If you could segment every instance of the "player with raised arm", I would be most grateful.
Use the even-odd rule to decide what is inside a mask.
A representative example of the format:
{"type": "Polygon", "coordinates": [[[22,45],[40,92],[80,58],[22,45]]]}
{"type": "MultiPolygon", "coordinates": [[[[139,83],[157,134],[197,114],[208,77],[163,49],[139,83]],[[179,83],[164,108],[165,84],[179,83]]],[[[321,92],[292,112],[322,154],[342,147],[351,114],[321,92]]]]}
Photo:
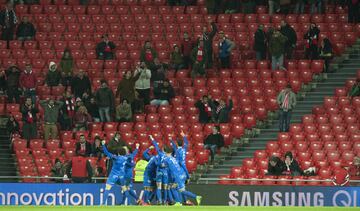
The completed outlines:
{"type": "Polygon", "coordinates": [[[145,204],[150,204],[150,198],[151,193],[153,193],[155,187],[155,183],[157,166],[157,159],[155,156],[151,156],[149,153],[149,151],[155,147],[151,146],[143,152],[143,158],[148,161],[148,163],[145,169],[144,174],[143,181],[144,191],[143,200],[145,204]]]}
{"type": "MultiPolygon", "coordinates": [[[[164,161],[170,170],[172,176],[177,189],[180,193],[181,194],[191,198],[196,199],[198,205],[202,204],[201,203],[202,197],[195,194],[191,192],[186,190],[185,186],[186,180],[186,175],[184,171],[176,159],[172,156],[173,150],[171,147],[165,145],[164,150],[166,154],[164,161]]],[[[175,192],[174,197],[177,203],[174,205],[182,206],[181,201],[182,203],[181,197],[177,194],[175,192]]]]}
{"type": "Polygon", "coordinates": [[[106,182],[106,185],[103,200],[103,205],[107,205],[107,201],[110,191],[115,184],[120,185],[123,192],[126,190],[125,181],[125,164],[127,160],[126,152],[124,148],[121,148],[117,149],[117,155],[110,153],[107,148],[105,144],[105,143],[104,139],[102,142],[104,154],[108,157],[113,160],[113,165],[110,173],[106,182]]]}

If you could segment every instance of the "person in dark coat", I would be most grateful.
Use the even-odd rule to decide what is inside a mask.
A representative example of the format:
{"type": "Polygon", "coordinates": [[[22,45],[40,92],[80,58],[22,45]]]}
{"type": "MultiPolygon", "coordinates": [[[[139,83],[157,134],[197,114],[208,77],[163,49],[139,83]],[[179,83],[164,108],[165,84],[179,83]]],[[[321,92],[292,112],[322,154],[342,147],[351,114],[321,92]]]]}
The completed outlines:
{"type": "Polygon", "coordinates": [[[108,86],[106,81],[104,80],[101,81],[101,86],[97,91],[95,97],[96,95],[96,101],[99,108],[100,120],[102,122],[111,122],[112,117],[111,116],[111,112],[112,114],[115,109],[114,108],[115,103],[114,100],[114,96],[112,91],[108,86]]]}
{"type": "Polygon", "coordinates": [[[103,60],[109,60],[114,59],[114,53],[113,51],[116,47],[114,43],[110,41],[107,34],[106,34],[101,38],[103,38],[102,42],[98,43],[96,47],[97,58],[103,60]]]}
{"type": "Polygon", "coordinates": [[[208,135],[204,141],[204,148],[210,150],[210,155],[211,159],[210,162],[213,163],[214,161],[214,157],[216,153],[216,149],[217,150],[224,146],[224,138],[222,134],[220,133],[220,129],[218,126],[214,126],[213,129],[212,133],[208,135]]]}
{"type": "Polygon", "coordinates": [[[320,31],[313,22],[312,24],[311,22],[309,30],[304,34],[304,39],[306,40],[305,49],[305,55],[306,59],[310,59],[313,60],[318,58],[318,44],[320,31]]]}
{"type": "Polygon", "coordinates": [[[9,120],[8,120],[6,125],[7,131],[11,134],[19,133],[20,127],[19,129],[19,124],[16,120],[13,115],[10,115],[9,120]]]}
{"type": "Polygon", "coordinates": [[[202,76],[202,77],[206,75],[206,69],[205,71],[206,65],[207,63],[208,65],[208,59],[209,53],[207,52],[207,48],[205,47],[204,40],[200,39],[197,46],[192,50],[191,57],[193,65],[191,75],[192,79],[193,78],[200,76],[202,76]]]}
{"type": "Polygon", "coordinates": [[[169,105],[171,99],[174,98],[175,94],[173,87],[171,86],[169,81],[167,80],[166,80],[156,88],[154,88],[154,99],[149,103],[152,105],[169,105]]]}
{"type": "Polygon", "coordinates": [[[62,57],[59,64],[59,68],[62,76],[62,82],[63,86],[67,87],[71,85],[71,82],[73,74],[73,70],[75,65],[74,60],[69,49],[65,49],[62,57]]]}
{"type": "MultiPolygon", "coordinates": [[[[55,160],[55,164],[51,169],[50,174],[51,172],[51,177],[64,177],[64,176],[66,172],[66,166],[63,164],[61,162],[57,157],[55,160]]],[[[51,179],[56,183],[63,183],[63,179],[51,179]]]]}
{"type": "Polygon", "coordinates": [[[30,22],[29,21],[27,16],[24,16],[22,21],[17,28],[17,34],[16,32],[17,38],[18,40],[23,41],[33,40],[35,36],[36,32],[36,30],[33,24],[30,22]]]}
{"type": "Polygon", "coordinates": [[[92,145],[92,149],[91,156],[99,158],[102,158],[104,156],[103,151],[103,149],[101,143],[102,140],[101,139],[99,136],[95,136],[94,143],[92,145]]]}
{"type": "Polygon", "coordinates": [[[91,144],[87,141],[86,140],[84,135],[83,134],[78,138],[80,138],[78,142],[76,143],[75,152],[77,156],[83,156],[87,157],[91,155],[92,151],[92,149],[91,144]]]}
{"type": "Polygon", "coordinates": [[[320,58],[324,60],[324,68],[325,72],[328,72],[329,70],[330,63],[333,57],[333,50],[332,45],[329,39],[328,38],[324,38],[322,42],[319,50],[320,54],[320,58]]]}
{"type": "Polygon", "coordinates": [[[46,77],[45,81],[46,85],[51,87],[53,86],[57,86],[61,85],[61,73],[57,70],[57,66],[55,62],[51,61],[49,65],[49,69],[47,74],[46,77]]]}
{"type": "Polygon", "coordinates": [[[281,27],[280,32],[285,36],[288,38],[286,43],[285,46],[286,51],[285,49],[286,58],[288,59],[292,59],[293,51],[295,49],[297,40],[297,35],[294,29],[287,23],[283,20],[281,23],[281,27]]]}
{"type": "Polygon", "coordinates": [[[267,175],[271,175],[278,176],[283,175],[283,172],[286,171],[286,166],[284,162],[278,157],[274,156],[273,156],[269,158],[268,170],[267,175]]]}
{"type": "Polygon", "coordinates": [[[91,93],[91,83],[88,77],[88,76],[85,75],[84,71],[80,69],[78,75],[72,79],[71,88],[72,92],[73,92],[75,97],[78,98],[82,98],[83,94],[86,93],[91,93]]]}
{"type": "Polygon", "coordinates": [[[139,79],[140,75],[141,74],[136,74],[136,76],[134,71],[133,73],[130,71],[126,71],[124,75],[125,75],[119,83],[117,88],[116,97],[119,97],[120,95],[120,99],[121,101],[125,99],[131,104],[133,103],[135,96],[135,84],[138,79],[139,79]]]}
{"type": "Polygon", "coordinates": [[[7,82],[6,73],[4,69],[5,68],[0,68],[0,95],[4,95],[6,91],[7,86],[7,82]]]}
{"type": "Polygon", "coordinates": [[[7,47],[9,48],[9,41],[12,40],[13,40],[14,36],[14,31],[16,27],[16,25],[18,21],[13,5],[14,4],[10,1],[9,0],[5,7],[0,13],[0,24],[2,28],[1,40],[3,40],[8,41],[7,44],[8,45],[7,47]]]}
{"type": "Polygon", "coordinates": [[[6,75],[7,81],[6,86],[7,84],[7,101],[8,103],[12,103],[14,102],[13,100],[15,99],[15,103],[20,103],[20,93],[19,88],[20,90],[19,81],[21,72],[20,71],[16,66],[12,65],[6,71],[6,75]]]}
{"type": "Polygon", "coordinates": [[[230,113],[233,107],[233,102],[231,98],[231,96],[229,96],[228,101],[229,99],[229,104],[227,105],[225,101],[222,99],[218,101],[220,102],[214,101],[213,103],[214,105],[212,110],[213,112],[213,119],[214,119],[216,123],[228,123],[230,113]]]}
{"type": "Polygon", "coordinates": [[[347,0],[348,10],[348,22],[351,23],[359,23],[360,19],[360,10],[359,12],[360,6],[360,1],[358,0],[347,0]]]}
{"type": "Polygon", "coordinates": [[[34,139],[37,137],[37,117],[36,115],[39,111],[35,106],[32,101],[30,97],[28,97],[25,102],[24,105],[22,105],[21,109],[23,125],[22,130],[23,134],[23,138],[29,141],[29,140],[34,139]]]}
{"type": "Polygon", "coordinates": [[[258,27],[257,31],[255,32],[254,49],[256,53],[256,60],[262,60],[266,59],[266,34],[264,31],[264,25],[262,24],[261,23],[258,27]]]}
{"type": "Polygon", "coordinates": [[[199,100],[195,103],[195,107],[198,108],[199,112],[199,122],[205,124],[210,122],[211,121],[212,111],[213,104],[212,103],[212,99],[205,95],[204,95],[201,100],[199,100]]]}
{"type": "Polygon", "coordinates": [[[86,108],[88,111],[88,112],[91,116],[94,122],[100,122],[99,108],[96,102],[96,101],[95,97],[90,97],[90,98],[89,102],[85,102],[84,104],[86,108]]]}
{"type": "Polygon", "coordinates": [[[213,39],[217,31],[217,27],[215,23],[213,22],[211,22],[211,31],[209,32],[207,27],[205,25],[203,28],[202,40],[204,41],[204,46],[206,57],[207,59],[205,64],[205,68],[212,68],[213,62],[213,58],[212,60],[213,54],[213,50],[212,46],[213,42],[213,39]]]}
{"type": "Polygon", "coordinates": [[[298,162],[295,160],[294,159],[292,153],[289,151],[285,153],[285,158],[286,174],[288,174],[292,176],[299,176],[303,175],[303,171],[300,167],[298,162]]]}

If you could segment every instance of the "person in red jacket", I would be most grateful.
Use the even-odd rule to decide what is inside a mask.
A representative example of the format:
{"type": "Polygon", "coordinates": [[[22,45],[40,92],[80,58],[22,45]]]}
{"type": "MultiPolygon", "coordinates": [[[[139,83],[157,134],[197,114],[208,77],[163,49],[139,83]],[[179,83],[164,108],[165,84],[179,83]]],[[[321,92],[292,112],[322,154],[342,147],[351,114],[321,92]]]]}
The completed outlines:
{"type": "Polygon", "coordinates": [[[68,164],[66,174],[63,176],[66,178],[71,177],[73,183],[89,183],[92,181],[91,179],[93,175],[93,170],[91,165],[87,157],[79,156],[74,156],[68,164]]]}
{"type": "Polygon", "coordinates": [[[37,79],[35,74],[32,70],[31,64],[26,64],[24,72],[21,73],[19,83],[20,81],[20,87],[23,89],[25,97],[29,97],[31,98],[33,103],[36,103],[36,89],[37,79]]]}
{"type": "Polygon", "coordinates": [[[336,175],[333,178],[333,182],[334,186],[349,186],[350,174],[349,176],[348,170],[348,166],[346,165],[342,165],[342,168],[337,169],[334,173],[336,175]]]}

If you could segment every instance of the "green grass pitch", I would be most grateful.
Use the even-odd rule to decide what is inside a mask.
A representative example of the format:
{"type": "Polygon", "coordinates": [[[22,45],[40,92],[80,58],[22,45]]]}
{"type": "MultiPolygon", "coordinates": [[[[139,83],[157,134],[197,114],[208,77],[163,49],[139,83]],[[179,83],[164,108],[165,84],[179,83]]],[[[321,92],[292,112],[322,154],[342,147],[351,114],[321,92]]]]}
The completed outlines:
{"type": "Polygon", "coordinates": [[[42,211],[76,211],[123,211],[160,211],[164,210],[171,211],[190,210],[199,211],[234,211],[238,210],[245,211],[316,211],[346,211],[359,210],[359,208],[339,207],[240,207],[218,206],[185,206],[181,207],[167,206],[125,206],[88,206],[51,206],[0,206],[0,211],[4,210],[9,211],[16,211],[20,210],[33,211],[37,210],[42,211]]]}

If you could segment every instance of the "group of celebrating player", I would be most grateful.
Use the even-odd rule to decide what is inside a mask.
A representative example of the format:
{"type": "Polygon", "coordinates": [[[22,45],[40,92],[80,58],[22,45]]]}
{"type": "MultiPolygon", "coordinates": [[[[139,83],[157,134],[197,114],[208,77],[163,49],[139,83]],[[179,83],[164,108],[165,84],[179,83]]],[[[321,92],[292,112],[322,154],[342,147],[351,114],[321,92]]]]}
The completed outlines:
{"type": "Polygon", "coordinates": [[[155,139],[150,135],[149,137],[153,145],[143,152],[143,159],[147,160],[148,162],[144,172],[144,176],[143,180],[144,190],[143,198],[139,199],[136,193],[132,188],[133,172],[135,164],[134,159],[136,157],[140,145],[136,143],[136,148],[131,154],[126,147],[117,149],[117,154],[113,154],[108,151],[105,144],[105,141],[102,142],[104,152],[113,162],[112,168],[107,180],[104,195],[103,203],[107,206],[107,201],[111,188],[115,185],[120,185],[122,194],[122,204],[124,204],[126,199],[130,199],[131,197],[140,205],[149,205],[155,196],[158,205],[171,205],[180,206],[189,202],[187,198],[195,199],[198,205],[200,205],[202,197],[186,190],[185,185],[189,178],[189,174],[186,165],[186,153],[188,146],[188,140],[184,132],[180,132],[184,140],[178,140],[176,145],[173,140],[170,140],[171,146],[165,145],[162,150],[155,139]],[[155,148],[156,152],[154,156],[149,153],[151,148],[155,148]]]}

